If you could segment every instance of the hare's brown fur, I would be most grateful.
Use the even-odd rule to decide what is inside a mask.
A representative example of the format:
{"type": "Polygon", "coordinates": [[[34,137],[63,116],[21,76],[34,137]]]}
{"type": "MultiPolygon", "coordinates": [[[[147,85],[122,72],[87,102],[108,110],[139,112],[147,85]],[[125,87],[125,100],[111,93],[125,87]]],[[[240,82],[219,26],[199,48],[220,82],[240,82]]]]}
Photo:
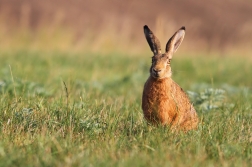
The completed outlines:
{"type": "Polygon", "coordinates": [[[144,112],[144,117],[149,121],[154,124],[159,124],[159,123],[164,125],[168,124],[173,127],[180,128],[186,130],[192,129],[197,127],[198,121],[197,115],[195,110],[189,100],[187,96],[180,86],[175,83],[171,78],[166,78],[161,80],[157,80],[151,77],[149,77],[144,87],[142,102],[142,108],[144,112]]]}
{"type": "MultiPolygon", "coordinates": [[[[181,87],[171,79],[171,71],[170,62],[172,55],[176,50],[182,41],[184,36],[184,32],[176,32],[172,38],[168,41],[165,54],[160,54],[160,45],[158,40],[148,28],[147,26],[144,27],[146,38],[154,54],[153,59],[152,65],[150,69],[150,75],[144,86],[143,94],[142,99],[142,107],[144,115],[147,121],[155,125],[158,124],[169,125],[173,128],[185,130],[185,131],[197,128],[198,123],[198,119],[197,114],[193,106],[190,102],[188,97],[181,87]]],[[[183,26],[180,31],[185,30],[183,26]]]]}

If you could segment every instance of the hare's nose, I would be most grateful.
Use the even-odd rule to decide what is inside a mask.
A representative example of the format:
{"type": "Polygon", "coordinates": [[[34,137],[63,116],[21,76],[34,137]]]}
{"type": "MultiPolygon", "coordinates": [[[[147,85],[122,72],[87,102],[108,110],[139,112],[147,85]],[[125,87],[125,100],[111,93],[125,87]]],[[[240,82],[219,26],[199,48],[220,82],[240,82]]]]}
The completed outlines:
{"type": "Polygon", "coordinates": [[[158,73],[162,70],[158,69],[153,68],[153,71],[156,73],[158,73]]]}

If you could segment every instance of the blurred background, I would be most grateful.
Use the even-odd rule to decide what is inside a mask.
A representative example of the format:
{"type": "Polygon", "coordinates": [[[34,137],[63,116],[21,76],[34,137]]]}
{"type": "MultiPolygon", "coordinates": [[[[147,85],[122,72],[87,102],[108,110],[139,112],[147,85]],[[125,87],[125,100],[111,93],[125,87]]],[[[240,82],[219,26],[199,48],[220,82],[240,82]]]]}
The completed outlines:
{"type": "Polygon", "coordinates": [[[168,40],[176,30],[182,26],[186,26],[186,37],[180,50],[187,52],[204,52],[208,53],[217,52],[223,54],[238,52],[237,53],[249,55],[252,49],[252,4],[250,0],[214,0],[210,1],[194,0],[178,0],[174,1],[156,0],[148,0],[142,1],[130,0],[126,1],[112,0],[50,0],[45,0],[41,1],[35,0],[0,0],[0,50],[18,49],[43,50],[50,50],[92,52],[108,52],[139,53],[149,52],[149,47],[146,42],[143,33],[143,25],[147,24],[155,33],[162,43],[163,48],[168,40]]]}

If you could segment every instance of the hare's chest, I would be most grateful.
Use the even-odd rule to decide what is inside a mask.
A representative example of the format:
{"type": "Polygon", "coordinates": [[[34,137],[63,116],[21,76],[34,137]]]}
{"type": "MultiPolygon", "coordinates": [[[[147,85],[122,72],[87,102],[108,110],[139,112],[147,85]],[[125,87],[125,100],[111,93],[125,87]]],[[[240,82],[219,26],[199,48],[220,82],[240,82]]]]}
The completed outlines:
{"type": "Polygon", "coordinates": [[[170,86],[169,82],[168,82],[162,81],[164,82],[151,82],[146,84],[145,90],[145,94],[148,100],[149,106],[151,106],[154,110],[159,111],[160,111],[161,107],[163,109],[167,108],[164,106],[170,106],[169,104],[173,102],[174,101],[172,98],[171,86],[170,86]]]}
{"type": "Polygon", "coordinates": [[[171,121],[175,114],[174,111],[176,110],[174,106],[176,105],[172,96],[172,90],[169,83],[160,82],[156,83],[150,82],[151,81],[147,82],[146,82],[144,90],[143,99],[143,110],[146,118],[150,120],[154,120],[162,123],[166,123],[171,122],[171,121]]]}
{"type": "Polygon", "coordinates": [[[166,88],[164,89],[159,89],[161,88],[157,86],[155,87],[151,87],[148,92],[148,96],[149,100],[150,100],[156,103],[162,103],[160,102],[165,101],[169,100],[169,98],[170,90],[166,88]]]}

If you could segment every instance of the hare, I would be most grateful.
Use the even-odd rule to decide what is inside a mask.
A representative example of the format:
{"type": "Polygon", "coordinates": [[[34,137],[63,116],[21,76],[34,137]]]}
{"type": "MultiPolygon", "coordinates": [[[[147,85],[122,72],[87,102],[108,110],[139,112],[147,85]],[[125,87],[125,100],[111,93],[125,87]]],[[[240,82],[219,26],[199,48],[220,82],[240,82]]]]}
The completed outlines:
{"type": "Polygon", "coordinates": [[[145,84],[142,97],[142,108],[144,115],[145,119],[149,122],[155,125],[159,124],[164,125],[170,125],[172,129],[180,129],[186,131],[197,128],[198,122],[198,117],[196,111],[193,106],[190,102],[188,96],[178,84],[173,81],[171,77],[172,73],[170,64],[173,55],[176,51],[180,45],[184,37],[185,33],[185,27],[181,27],[169,40],[166,45],[166,50],[164,54],[161,53],[161,49],[159,41],[146,24],[143,28],[144,28],[144,33],[151,50],[155,54],[152,58],[152,64],[150,68],[150,75],[145,84]]]}

